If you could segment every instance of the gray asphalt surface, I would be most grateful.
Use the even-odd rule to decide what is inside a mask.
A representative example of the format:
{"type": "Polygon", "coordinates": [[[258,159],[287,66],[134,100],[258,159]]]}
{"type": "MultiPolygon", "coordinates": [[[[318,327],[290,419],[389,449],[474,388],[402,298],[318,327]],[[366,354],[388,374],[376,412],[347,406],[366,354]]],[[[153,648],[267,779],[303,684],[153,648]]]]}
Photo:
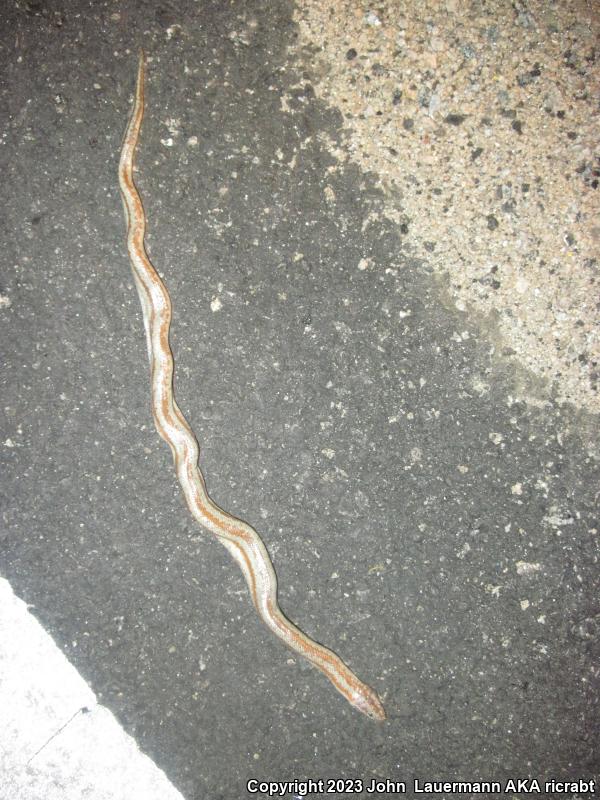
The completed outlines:
{"type": "Polygon", "coordinates": [[[289,3],[43,2],[6,3],[0,13],[3,117],[1,294],[8,299],[0,310],[3,402],[0,569],[106,705],[188,799],[247,797],[246,781],[324,778],[455,780],[598,778],[598,666],[600,626],[598,555],[598,443],[593,421],[551,402],[537,409],[514,400],[523,381],[504,362],[476,321],[446,307],[443,286],[405,252],[411,235],[376,219],[382,201],[371,179],[351,166],[338,171],[319,134],[339,140],[343,120],[316,101],[299,63],[289,61],[285,48],[295,35],[289,3]],[[149,56],[146,113],[138,159],[138,179],[149,221],[148,247],[173,296],[177,399],[201,441],[201,464],[214,499],[259,529],[277,567],[282,607],[303,629],[337,651],[383,697],[390,720],[379,726],[353,711],[318,672],[297,661],[258,622],[240,573],[223,548],[195,526],[183,503],[168,450],[153,428],[142,321],[125,249],[123,216],[116,177],[118,153],[130,106],[139,45],[149,56]]]}

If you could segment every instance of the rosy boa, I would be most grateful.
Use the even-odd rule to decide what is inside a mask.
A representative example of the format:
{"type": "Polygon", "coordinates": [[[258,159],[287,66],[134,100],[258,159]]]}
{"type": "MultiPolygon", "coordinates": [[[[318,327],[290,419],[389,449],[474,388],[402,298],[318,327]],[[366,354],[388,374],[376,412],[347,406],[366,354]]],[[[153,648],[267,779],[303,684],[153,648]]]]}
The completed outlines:
{"type": "Polygon", "coordinates": [[[336,654],[310,638],[284,616],[278,604],[276,575],[268,553],[258,533],[247,523],[222,510],[208,495],[204,478],[198,466],[199,448],[195,436],[174,399],[173,386],[174,361],[169,342],[171,303],[168,292],[146,253],[144,241],[146,221],[143,206],[133,178],[133,163],[144,111],[144,82],[145,62],[144,53],[140,52],[134,103],[122,146],[119,165],[119,180],[127,224],[127,247],[142,308],[151,370],[151,393],[153,417],[159,434],[171,448],[177,475],[190,511],[199,524],[216,535],[240,566],[248,585],[255,608],[265,625],[289,647],[322,671],[342,695],[361,712],[376,720],[385,720],[385,712],[376,692],[358,679],[336,654]]]}

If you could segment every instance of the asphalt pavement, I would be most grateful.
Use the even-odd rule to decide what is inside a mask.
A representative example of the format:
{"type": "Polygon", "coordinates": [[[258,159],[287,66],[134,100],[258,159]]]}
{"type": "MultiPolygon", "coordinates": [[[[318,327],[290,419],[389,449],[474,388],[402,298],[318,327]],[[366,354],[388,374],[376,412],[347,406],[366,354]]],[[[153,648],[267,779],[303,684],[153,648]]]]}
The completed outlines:
{"type": "MultiPolygon", "coordinates": [[[[537,392],[495,346],[487,324],[449,306],[441,280],[410,252],[410,234],[380,215],[382,200],[372,175],[336,161],[331,145],[341,141],[343,118],[316,100],[288,46],[296,35],[289,3],[120,2],[105,4],[74,2],[6,4],[0,12],[3,116],[0,316],[3,400],[0,571],[110,714],[186,800],[250,797],[248,780],[289,782],[286,798],[300,795],[302,780],[348,779],[356,782],[308,795],[367,797],[372,779],[406,786],[403,796],[473,796],[478,791],[416,794],[413,781],[599,780],[598,669],[600,625],[598,554],[598,436],[594,419],[537,392]],[[223,547],[195,525],[184,504],[167,448],[153,427],[142,319],[126,253],[116,165],[142,45],[148,55],[146,115],[140,142],[137,178],[148,216],[148,248],[172,295],[177,400],[198,436],[208,489],[220,505],[258,528],[275,563],[283,610],[303,629],[341,655],[382,697],[389,719],[380,725],[354,711],[323,677],[276,641],[256,617],[242,575],[223,547]]],[[[117,789],[89,797],[131,797],[117,789]]]]}

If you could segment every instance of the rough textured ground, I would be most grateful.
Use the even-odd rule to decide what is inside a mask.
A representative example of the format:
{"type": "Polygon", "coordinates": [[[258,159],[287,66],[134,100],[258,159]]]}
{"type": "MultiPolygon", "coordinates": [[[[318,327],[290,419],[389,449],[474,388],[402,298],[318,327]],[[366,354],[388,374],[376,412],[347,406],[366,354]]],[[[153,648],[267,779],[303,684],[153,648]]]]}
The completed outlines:
{"type": "MultiPolygon", "coordinates": [[[[434,262],[444,236],[428,237],[436,246],[420,255],[419,214],[395,223],[377,172],[331,154],[346,152],[348,120],[314,93],[320,52],[298,48],[297,11],[288,2],[71,2],[19,2],[0,9],[0,102],[7,121],[0,151],[3,306],[0,310],[2,385],[0,570],[88,681],[99,698],[187,798],[244,798],[247,778],[476,779],[598,777],[599,736],[598,434],[588,415],[540,391],[539,407],[523,401],[516,362],[503,356],[481,314],[457,310],[434,262]],[[141,44],[148,53],[147,113],[140,144],[138,178],[149,219],[148,247],[172,294],[178,401],[201,442],[201,463],[214,499],[259,528],[276,564],[284,610],[308,632],[335,649],[382,695],[390,720],[379,726],[353,711],[318,672],[299,662],[259,624],[241,575],[224,549],[196,528],[183,503],[167,447],[156,434],[149,411],[147,361],[140,310],[128,264],[116,169],[141,44]]],[[[399,120],[412,119],[416,130],[431,124],[430,150],[416,149],[410,173],[433,198],[449,189],[424,161],[441,130],[461,138],[480,114],[453,125],[435,111],[433,84],[424,113],[410,100],[399,120]]],[[[513,218],[498,198],[486,196],[484,225],[461,222],[469,239],[503,231],[513,218]]],[[[493,118],[504,121],[517,148],[530,133],[512,128],[523,112],[510,96],[493,118]]],[[[516,167],[498,181],[525,195],[516,167]]],[[[445,117],[467,108],[440,95],[445,117]]],[[[339,39],[341,64],[350,69],[347,53],[356,43],[339,39]]],[[[452,148],[444,181],[461,170],[452,148]]],[[[547,114],[548,124],[569,132],[568,121],[547,114]]],[[[410,45],[419,59],[430,49],[416,40],[410,45]]],[[[484,124],[469,154],[487,142],[484,124]]],[[[497,259],[500,284],[509,261],[497,259]]],[[[346,26],[363,25],[364,8],[346,26]]],[[[504,16],[495,23],[504,42],[504,16]]]]}
{"type": "Polygon", "coordinates": [[[4,800],[126,800],[182,800],[181,796],[147,757],[140,753],[134,741],[126,735],[108,710],[99,705],[93,693],[27,609],[24,602],[15,597],[7,582],[0,577],[0,706],[2,710],[2,726],[0,730],[0,797],[4,800]]]}
{"type": "Polygon", "coordinates": [[[412,249],[448,279],[449,296],[457,308],[491,321],[499,348],[545,380],[546,389],[579,407],[599,413],[600,313],[600,202],[599,65],[597,56],[600,16],[594,2],[494,2],[446,0],[442,2],[380,2],[372,7],[347,1],[329,3],[302,0],[295,13],[301,35],[298,46],[313,55],[305,77],[311,80],[316,93],[343,113],[347,134],[343,148],[332,148],[341,165],[349,158],[376,175],[387,193],[384,212],[407,230],[412,249]]]}

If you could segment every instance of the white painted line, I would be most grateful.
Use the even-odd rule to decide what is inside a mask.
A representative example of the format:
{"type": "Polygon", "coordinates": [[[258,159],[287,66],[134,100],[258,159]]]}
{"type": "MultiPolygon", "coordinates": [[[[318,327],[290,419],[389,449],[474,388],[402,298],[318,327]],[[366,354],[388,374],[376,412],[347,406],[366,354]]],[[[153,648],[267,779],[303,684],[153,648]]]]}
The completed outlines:
{"type": "Polygon", "coordinates": [[[0,800],[167,800],[184,800],[160,769],[140,751],[135,742],[122,728],[110,711],[98,703],[93,692],[28,610],[26,604],[15,596],[8,582],[0,577],[0,800]]]}

